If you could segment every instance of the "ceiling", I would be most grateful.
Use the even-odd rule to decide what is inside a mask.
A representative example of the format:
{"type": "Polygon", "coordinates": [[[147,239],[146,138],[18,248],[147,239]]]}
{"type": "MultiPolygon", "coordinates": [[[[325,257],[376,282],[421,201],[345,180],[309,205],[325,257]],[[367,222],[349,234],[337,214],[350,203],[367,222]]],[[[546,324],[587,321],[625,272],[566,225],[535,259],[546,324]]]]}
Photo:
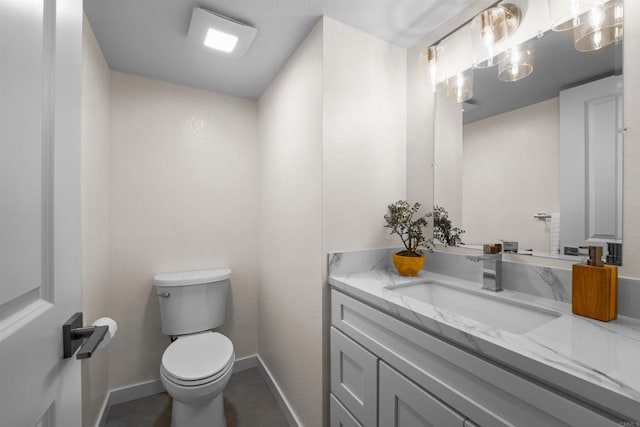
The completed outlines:
{"type": "Polygon", "coordinates": [[[410,47],[427,34],[471,4],[474,0],[199,0],[84,0],[85,11],[108,64],[111,69],[250,99],[258,99],[320,17],[325,15],[401,47],[410,47]],[[259,30],[256,39],[243,58],[229,58],[222,56],[186,38],[193,7],[200,7],[252,25],[259,30]]]}

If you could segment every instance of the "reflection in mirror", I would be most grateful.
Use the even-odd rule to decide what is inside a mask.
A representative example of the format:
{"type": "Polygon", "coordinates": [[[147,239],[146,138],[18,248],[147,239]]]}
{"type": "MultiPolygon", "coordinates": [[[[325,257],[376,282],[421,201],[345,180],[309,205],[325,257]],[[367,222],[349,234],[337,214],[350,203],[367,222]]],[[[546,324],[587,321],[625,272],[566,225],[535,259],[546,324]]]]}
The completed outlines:
{"type": "Polygon", "coordinates": [[[498,66],[473,70],[473,97],[459,105],[441,89],[435,93],[435,175],[434,204],[446,207],[454,224],[465,230],[464,242],[468,245],[488,243],[502,240],[519,242],[519,250],[556,256],[578,254],[580,245],[602,245],[606,254],[608,242],[612,257],[622,241],[622,43],[613,44],[593,52],[577,52],[572,33],[547,31],[526,43],[535,58],[531,75],[516,81],[505,81],[498,76],[498,66]]]}

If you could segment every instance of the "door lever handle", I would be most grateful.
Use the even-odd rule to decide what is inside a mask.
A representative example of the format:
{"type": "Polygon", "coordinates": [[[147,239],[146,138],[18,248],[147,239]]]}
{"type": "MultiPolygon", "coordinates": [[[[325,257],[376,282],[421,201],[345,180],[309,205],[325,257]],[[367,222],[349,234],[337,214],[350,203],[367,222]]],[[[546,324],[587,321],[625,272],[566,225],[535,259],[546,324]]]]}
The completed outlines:
{"type": "Polygon", "coordinates": [[[109,329],[108,326],[94,326],[82,327],[83,320],[83,316],[82,312],[76,313],[63,324],[63,358],[68,358],[72,356],[80,346],[76,359],[81,359],[90,358],[97,348],[100,343],[104,338],[109,329]]]}

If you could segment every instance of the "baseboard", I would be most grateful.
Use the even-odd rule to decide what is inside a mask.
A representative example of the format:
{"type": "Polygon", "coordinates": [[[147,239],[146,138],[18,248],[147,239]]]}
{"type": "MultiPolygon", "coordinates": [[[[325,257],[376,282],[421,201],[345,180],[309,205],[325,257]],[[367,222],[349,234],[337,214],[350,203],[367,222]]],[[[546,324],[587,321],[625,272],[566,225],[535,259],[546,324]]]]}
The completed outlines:
{"type": "Polygon", "coordinates": [[[110,391],[103,408],[102,413],[97,422],[95,427],[104,427],[109,414],[110,408],[113,405],[126,402],[160,393],[165,391],[164,387],[159,380],[153,380],[148,382],[147,382],[112,390],[110,391]]]}
{"type": "Polygon", "coordinates": [[[258,354],[257,357],[257,366],[269,388],[276,400],[290,427],[298,427],[302,425],[289,403],[285,397],[277,383],[273,378],[269,370],[258,354]]]}
{"type": "Polygon", "coordinates": [[[233,370],[232,372],[235,373],[243,371],[254,368],[258,366],[258,355],[252,355],[246,357],[235,360],[233,370]]]}
{"type": "Polygon", "coordinates": [[[110,391],[108,405],[110,406],[146,397],[164,392],[166,390],[159,379],[124,387],[110,391]]]}
{"type": "Polygon", "coordinates": [[[106,419],[108,418],[109,408],[109,403],[108,405],[109,398],[109,394],[107,394],[104,399],[103,403],[96,421],[96,427],[104,427],[106,424],[106,419]]]}
{"type": "MultiPolygon", "coordinates": [[[[108,415],[110,406],[154,395],[165,391],[164,387],[159,379],[115,389],[110,391],[102,410],[102,414],[99,418],[96,427],[104,427],[108,415]]],[[[252,355],[242,358],[236,359],[233,369],[233,373],[235,373],[254,368],[258,366],[258,355],[252,355]]]]}

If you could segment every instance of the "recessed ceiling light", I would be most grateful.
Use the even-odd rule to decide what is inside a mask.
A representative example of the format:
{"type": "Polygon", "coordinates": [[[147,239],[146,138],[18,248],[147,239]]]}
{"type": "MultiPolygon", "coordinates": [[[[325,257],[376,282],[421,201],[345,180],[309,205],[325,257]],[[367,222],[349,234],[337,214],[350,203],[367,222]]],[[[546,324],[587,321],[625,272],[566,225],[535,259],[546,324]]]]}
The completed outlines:
{"type": "Polygon", "coordinates": [[[194,8],[189,28],[188,37],[200,44],[215,49],[211,51],[230,57],[239,57],[244,55],[247,51],[255,38],[257,34],[257,29],[236,20],[199,8],[194,8]]]}
{"type": "Polygon", "coordinates": [[[238,37],[212,28],[211,27],[208,31],[204,41],[204,45],[208,47],[222,51],[228,53],[233,51],[238,41],[238,37]]]}

